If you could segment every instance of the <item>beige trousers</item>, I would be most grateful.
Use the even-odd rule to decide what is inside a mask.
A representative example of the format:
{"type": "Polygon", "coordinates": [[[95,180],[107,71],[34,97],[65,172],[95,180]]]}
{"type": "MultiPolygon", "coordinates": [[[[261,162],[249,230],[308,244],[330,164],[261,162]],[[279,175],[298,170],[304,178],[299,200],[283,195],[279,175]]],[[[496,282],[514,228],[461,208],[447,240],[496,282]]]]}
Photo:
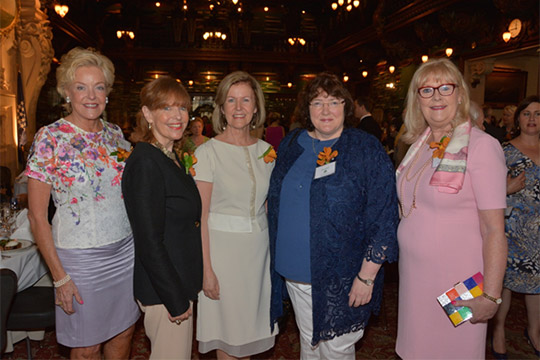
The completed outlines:
{"type": "Polygon", "coordinates": [[[193,316],[179,325],[169,320],[167,310],[163,304],[144,306],[139,302],[140,309],[145,313],[144,320],[145,331],[151,343],[151,349],[150,360],[179,359],[191,359],[193,328],[193,316]]]}

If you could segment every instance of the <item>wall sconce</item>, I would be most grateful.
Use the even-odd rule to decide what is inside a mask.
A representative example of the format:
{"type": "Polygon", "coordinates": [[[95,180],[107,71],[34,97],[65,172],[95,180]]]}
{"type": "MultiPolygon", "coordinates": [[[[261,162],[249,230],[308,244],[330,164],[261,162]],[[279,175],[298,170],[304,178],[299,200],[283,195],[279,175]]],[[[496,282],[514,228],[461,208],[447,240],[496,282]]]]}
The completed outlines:
{"type": "Polygon", "coordinates": [[[511,38],[511,33],[507,31],[502,34],[502,37],[505,43],[507,43],[511,38]]]}
{"type": "Polygon", "coordinates": [[[447,48],[445,51],[445,52],[448,58],[449,57],[453,54],[453,49],[451,48],[447,48]]]}
{"type": "Polygon", "coordinates": [[[264,7],[264,12],[268,12],[269,11],[269,7],[267,6],[264,7]]]}
{"type": "Polygon", "coordinates": [[[348,82],[349,78],[349,76],[348,75],[344,75],[343,78],[343,80],[344,82],[348,82]]]}
{"type": "MultiPolygon", "coordinates": [[[[350,12],[354,6],[356,8],[360,6],[360,1],[358,0],[353,0],[355,1],[349,0],[347,0],[347,3],[346,10],[350,12]]],[[[332,10],[337,10],[337,9],[345,4],[345,1],[343,0],[337,0],[337,2],[333,2],[331,5],[332,10]]]]}
{"type": "Polygon", "coordinates": [[[235,6],[238,2],[238,0],[232,0],[232,2],[235,6]]]}
{"type": "Polygon", "coordinates": [[[133,31],[119,30],[116,33],[118,39],[120,39],[125,36],[126,36],[133,40],[135,36],[134,32],[133,31]]]}
{"type": "Polygon", "coordinates": [[[306,40],[302,38],[300,38],[292,37],[287,39],[288,43],[292,46],[299,43],[301,46],[305,46],[306,42],[306,40]]]}
{"type": "Polygon", "coordinates": [[[429,59],[428,55],[422,55],[421,59],[423,63],[427,62],[429,59]]]}
{"type": "Polygon", "coordinates": [[[227,36],[226,34],[218,31],[214,32],[206,32],[203,34],[203,38],[204,40],[213,39],[222,40],[226,40],[227,36]]]}
{"type": "Polygon", "coordinates": [[[362,74],[362,75],[365,79],[368,75],[368,71],[363,71],[362,74]]]}
{"type": "Polygon", "coordinates": [[[189,86],[193,86],[194,82],[193,80],[189,80],[188,83],[189,86]]]}
{"type": "Polygon", "coordinates": [[[391,66],[389,67],[389,71],[392,75],[393,74],[395,70],[395,66],[391,66]]]}
{"type": "Polygon", "coordinates": [[[63,18],[68,12],[69,11],[69,7],[66,5],[65,5],[58,4],[54,6],[54,8],[55,12],[61,17],[63,18]]]}
{"type": "Polygon", "coordinates": [[[292,82],[288,82],[287,85],[288,88],[292,88],[293,85],[292,82]]]}
{"type": "Polygon", "coordinates": [[[161,5],[161,3],[160,2],[156,2],[155,5],[156,7],[160,7],[161,5]]]}

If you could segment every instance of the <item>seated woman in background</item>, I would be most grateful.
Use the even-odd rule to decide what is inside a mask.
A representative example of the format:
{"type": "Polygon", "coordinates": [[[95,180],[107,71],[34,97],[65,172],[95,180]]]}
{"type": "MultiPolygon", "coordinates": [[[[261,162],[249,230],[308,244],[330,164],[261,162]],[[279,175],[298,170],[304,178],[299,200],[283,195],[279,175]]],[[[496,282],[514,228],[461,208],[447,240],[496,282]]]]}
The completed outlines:
{"type": "Polygon", "coordinates": [[[538,96],[530,96],[522,101],[516,109],[514,118],[517,137],[503,145],[508,170],[506,234],[508,242],[508,259],[502,295],[503,301],[493,321],[492,353],[496,359],[506,359],[505,333],[504,324],[510,307],[512,292],[524,293],[527,312],[528,326],[523,333],[531,345],[536,356],[540,356],[540,249],[539,245],[540,231],[540,101],[538,96]]]}
{"type": "Polygon", "coordinates": [[[285,131],[284,127],[280,125],[281,115],[276,112],[271,112],[268,116],[267,121],[268,125],[265,130],[265,140],[273,146],[276,151],[278,150],[281,141],[285,135],[285,131]]]}
{"type": "Polygon", "coordinates": [[[192,304],[202,286],[202,253],[200,232],[201,200],[194,181],[178,157],[173,151],[173,143],[181,139],[188,122],[191,100],[184,87],[171,77],[163,76],[145,85],[141,92],[141,109],[138,115],[138,124],[130,140],[138,143],[127,161],[122,182],[122,187],[128,216],[133,230],[135,245],[134,295],[145,315],[144,320],[145,331],[151,342],[151,359],[191,359],[193,325],[192,304]]]}
{"type": "Polygon", "coordinates": [[[199,117],[195,117],[190,123],[188,129],[191,135],[186,137],[183,146],[183,151],[192,154],[195,152],[196,148],[204,143],[210,138],[203,135],[204,123],[203,119],[199,117]]]}

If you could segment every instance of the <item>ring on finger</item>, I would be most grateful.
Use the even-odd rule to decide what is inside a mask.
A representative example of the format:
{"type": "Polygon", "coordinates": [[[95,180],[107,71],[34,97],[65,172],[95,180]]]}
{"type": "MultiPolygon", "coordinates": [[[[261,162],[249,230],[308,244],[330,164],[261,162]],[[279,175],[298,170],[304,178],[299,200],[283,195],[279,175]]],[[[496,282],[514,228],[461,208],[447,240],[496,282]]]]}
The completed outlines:
{"type": "Polygon", "coordinates": [[[182,321],[181,320],[177,320],[175,321],[177,325],[180,325],[182,321]]]}

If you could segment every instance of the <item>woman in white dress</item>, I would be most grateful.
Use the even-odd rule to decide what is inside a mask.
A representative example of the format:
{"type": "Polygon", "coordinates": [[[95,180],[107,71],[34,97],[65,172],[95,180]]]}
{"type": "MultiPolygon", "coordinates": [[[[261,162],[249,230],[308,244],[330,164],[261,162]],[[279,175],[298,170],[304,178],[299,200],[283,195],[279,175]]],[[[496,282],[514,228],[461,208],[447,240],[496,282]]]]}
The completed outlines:
{"type": "Polygon", "coordinates": [[[217,89],[213,119],[213,128],[218,135],[196,149],[196,154],[195,177],[202,201],[203,290],[199,295],[197,322],[197,339],[199,343],[199,352],[204,353],[217,349],[217,359],[248,358],[252,355],[263,352],[273,347],[276,332],[271,333],[269,322],[270,306],[269,243],[265,205],[270,177],[274,164],[265,157],[269,144],[250,135],[250,130],[262,125],[265,120],[264,97],[260,86],[254,78],[245,72],[237,71],[226,76],[217,89]]]}

